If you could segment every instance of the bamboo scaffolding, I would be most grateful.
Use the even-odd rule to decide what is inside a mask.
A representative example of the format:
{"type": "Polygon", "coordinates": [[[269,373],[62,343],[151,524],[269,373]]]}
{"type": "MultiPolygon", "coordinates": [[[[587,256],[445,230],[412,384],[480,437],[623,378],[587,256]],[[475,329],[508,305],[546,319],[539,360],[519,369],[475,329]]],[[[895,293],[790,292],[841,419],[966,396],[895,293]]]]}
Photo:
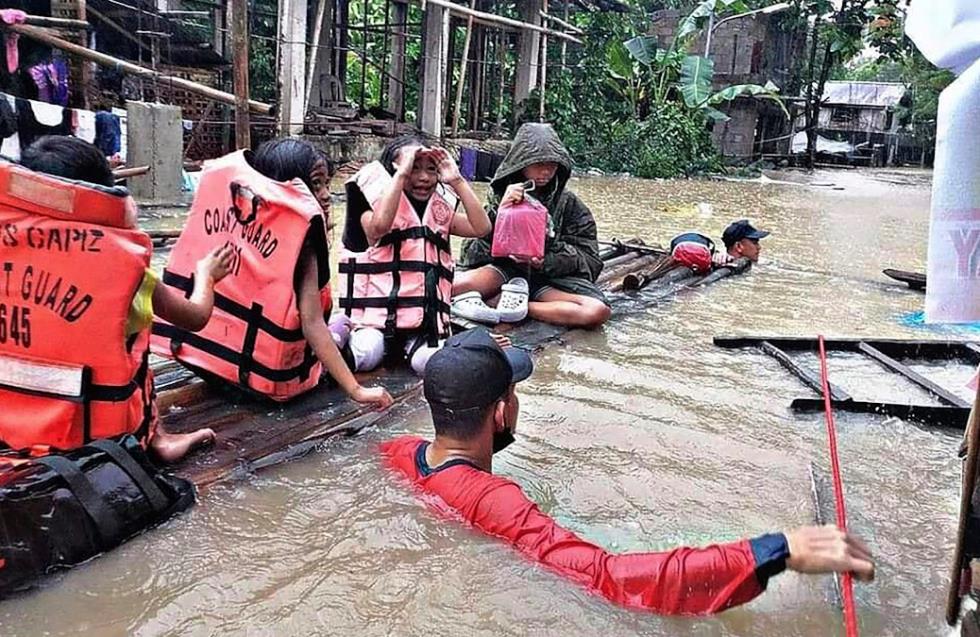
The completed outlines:
{"type": "Polygon", "coordinates": [[[518,30],[530,30],[560,38],[578,44],[583,44],[582,40],[562,32],[532,24],[467,8],[445,0],[423,0],[421,5],[430,4],[448,9],[452,13],[465,17],[471,17],[476,22],[500,28],[505,27],[518,30]]]}

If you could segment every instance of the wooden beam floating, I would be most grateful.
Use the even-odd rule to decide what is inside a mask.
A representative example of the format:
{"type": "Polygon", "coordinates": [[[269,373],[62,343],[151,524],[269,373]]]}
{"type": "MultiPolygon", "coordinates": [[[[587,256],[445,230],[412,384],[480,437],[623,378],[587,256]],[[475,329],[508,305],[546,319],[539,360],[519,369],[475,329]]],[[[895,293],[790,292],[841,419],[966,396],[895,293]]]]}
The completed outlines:
{"type": "Polygon", "coordinates": [[[907,366],[887,355],[865,342],[860,342],[859,350],[885,367],[901,375],[914,384],[924,389],[941,401],[953,406],[965,409],[969,408],[969,403],[936,383],[916,372],[907,366]]]}
{"type": "MultiPolygon", "coordinates": [[[[768,341],[762,341],[759,345],[764,353],[775,359],[788,370],[799,378],[806,385],[818,393],[822,393],[823,389],[821,378],[816,372],[801,365],[792,359],[781,349],[768,341]]],[[[848,401],[852,400],[849,394],[836,385],[829,383],[832,401],[848,401]]]]}
{"type": "MultiPolygon", "coordinates": [[[[976,361],[980,360],[980,346],[972,341],[958,340],[877,339],[847,338],[832,338],[825,341],[828,350],[858,352],[861,342],[866,343],[894,358],[922,358],[942,360],[961,356],[976,361]]],[[[743,336],[731,337],[719,336],[714,338],[714,344],[720,347],[729,348],[758,347],[762,341],[767,341],[787,351],[817,351],[817,339],[807,337],[759,336],[743,336]]]]}
{"type": "MultiPolygon", "coordinates": [[[[929,425],[945,427],[962,430],[969,414],[969,409],[949,406],[927,405],[916,405],[880,402],[848,400],[832,401],[833,409],[853,413],[868,413],[896,417],[929,425]]],[[[820,398],[796,398],[791,403],[790,408],[797,412],[820,412],[824,410],[824,400],[820,398]]]]}
{"type": "MultiPolygon", "coordinates": [[[[151,69],[116,58],[55,36],[42,29],[32,26],[0,23],[0,28],[25,36],[42,43],[110,68],[114,68],[129,74],[167,84],[221,102],[234,105],[236,101],[235,95],[178,77],[164,75],[151,69]]],[[[270,114],[274,111],[271,105],[248,99],[248,105],[251,110],[261,114],[270,114]]]]}

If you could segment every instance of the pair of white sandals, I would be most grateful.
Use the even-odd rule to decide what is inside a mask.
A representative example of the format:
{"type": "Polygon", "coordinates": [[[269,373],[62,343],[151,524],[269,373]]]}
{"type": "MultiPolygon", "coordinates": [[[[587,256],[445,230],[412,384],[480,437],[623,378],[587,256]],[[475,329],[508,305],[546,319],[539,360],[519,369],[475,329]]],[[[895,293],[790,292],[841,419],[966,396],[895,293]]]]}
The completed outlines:
{"type": "Polygon", "coordinates": [[[529,285],[526,279],[518,277],[510,280],[501,287],[500,299],[496,308],[488,306],[484,301],[480,293],[476,291],[467,292],[455,297],[452,301],[451,310],[453,316],[475,322],[491,325],[495,325],[499,323],[516,323],[525,319],[528,311],[529,291],[529,285]]]}

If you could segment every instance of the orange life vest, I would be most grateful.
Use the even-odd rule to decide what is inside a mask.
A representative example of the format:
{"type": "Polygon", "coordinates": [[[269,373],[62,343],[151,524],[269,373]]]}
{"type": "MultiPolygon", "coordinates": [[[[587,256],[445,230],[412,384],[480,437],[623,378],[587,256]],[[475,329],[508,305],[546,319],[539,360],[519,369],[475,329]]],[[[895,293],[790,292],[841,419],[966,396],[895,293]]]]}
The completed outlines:
{"type": "Polygon", "coordinates": [[[149,328],[126,337],[129,311],[150,264],[152,245],[147,234],[127,227],[135,218],[135,204],[124,188],[106,188],[35,173],[17,165],[0,161],[0,406],[0,443],[14,449],[44,452],[48,448],[70,451],[96,439],[133,433],[145,443],[155,422],[151,374],[148,367],[149,328]]]}
{"type": "MultiPolygon", "coordinates": [[[[449,314],[454,266],[449,237],[455,209],[437,192],[431,196],[421,220],[403,192],[390,232],[364,252],[354,252],[345,248],[340,254],[338,291],[340,306],[353,321],[355,328],[368,327],[383,330],[387,337],[393,337],[396,330],[419,330],[425,336],[429,345],[435,346],[438,340],[449,335],[449,314]]],[[[394,180],[378,161],[366,165],[348,181],[348,188],[357,187],[374,210],[394,180]]],[[[347,223],[360,223],[360,219],[349,213],[347,223]]]]}
{"type": "Polygon", "coordinates": [[[206,328],[194,334],[157,319],[153,326],[153,352],[172,357],[194,370],[200,370],[276,400],[286,400],[318,385],[323,367],[304,338],[294,283],[301,251],[306,240],[316,255],[321,302],[326,316],[330,310],[329,264],[324,219],[320,205],[302,181],[277,182],[262,175],[249,165],[243,150],[206,164],[186,223],[164,272],[163,282],[191,294],[196,263],[217,246],[231,245],[236,252],[230,274],[215,286],[215,308],[206,328]]]}

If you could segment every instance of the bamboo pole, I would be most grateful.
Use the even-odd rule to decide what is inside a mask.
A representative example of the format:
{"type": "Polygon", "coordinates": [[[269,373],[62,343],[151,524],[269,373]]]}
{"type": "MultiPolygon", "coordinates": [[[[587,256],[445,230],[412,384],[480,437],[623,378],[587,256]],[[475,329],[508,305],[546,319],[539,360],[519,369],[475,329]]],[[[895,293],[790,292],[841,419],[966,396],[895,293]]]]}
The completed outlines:
{"type": "Polygon", "coordinates": [[[251,148],[250,125],[248,102],[249,88],[248,65],[249,46],[248,35],[248,9],[247,0],[231,0],[231,32],[233,55],[233,87],[235,95],[235,133],[236,149],[251,148]]]}
{"type": "MultiPolygon", "coordinates": [[[[458,129],[464,88],[466,76],[468,58],[474,22],[473,16],[469,16],[467,22],[467,27],[461,60],[460,78],[457,86],[453,117],[452,134],[454,137],[458,133],[458,129]]],[[[476,0],[471,0],[470,5],[471,10],[475,7],[476,0]]]]}
{"type": "Polygon", "coordinates": [[[959,619],[962,596],[964,592],[962,588],[964,565],[964,558],[967,528],[969,520],[972,499],[975,490],[980,451],[980,391],[980,385],[978,385],[965,433],[965,440],[967,447],[967,454],[965,459],[960,506],[959,523],[947,592],[946,613],[946,621],[952,627],[959,619]]]}
{"type": "Polygon", "coordinates": [[[98,19],[118,33],[127,39],[137,44],[142,48],[150,52],[151,48],[123,27],[94,8],[88,7],[87,12],[98,19]]]}
{"type": "Polygon", "coordinates": [[[113,171],[113,177],[117,180],[125,179],[129,177],[137,176],[149,173],[150,169],[151,168],[147,165],[117,169],[113,171]]]}
{"type": "MultiPolygon", "coordinates": [[[[53,35],[39,28],[25,25],[0,23],[0,28],[20,34],[47,45],[78,56],[104,66],[117,69],[142,78],[156,80],[220,102],[234,105],[236,101],[235,95],[178,77],[168,76],[142,66],[128,62],[68,41],[53,35]]],[[[248,99],[249,110],[262,114],[270,114],[274,110],[271,105],[248,99]]]]}
{"type": "MultiPolygon", "coordinates": [[[[545,122],[546,100],[546,85],[548,54],[548,37],[545,33],[541,39],[540,69],[539,114],[539,122],[545,122]]],[[[538,12],[543,16],[547,14],[548,8],[548,0],[542,0],[543,11],[538,12]]]]}
{"type": "Polygon", "coordinates": [[[528,30],[550,35],[578,44],[583,44],[582,40],[568,34],[532,24],[460,6],[446,0],[425,0],[422,4],[430,4],[445,8],[451,12],[466,17],[472,17],[474,21],[498,27],[504,26],[520,30],[528,30]]]}
{"type": "Polygon", "coordinates": [[[72,29],[83,29],[88,30],[92,28],[90,24],[85,20],[81,19],[74,19],[58,18],[45,16],[27,15],[25,19],[25,24],[40,27],[72,29]]]}
{"type": "Polygon", "coordinates": [[[567,11],[567,1],[565,4],[565,18],[564,20],[547,13],[548,9],[546,8],[539,12],[542,18],[552,22],[577,35],[585,35],[585,31],[571,24],[566,21],[568,16],[567,11]]]}
{"type": "Polygon", "coordinates": [[[306,90],[304,102],[304,113],[308,112],[315,78],[316,66],[325,15],[328,0],[319,0],[314,25],[312,44],[308,57],[307,64],[307,77],[306,90]]]}
{"type": "MultiPolygon", "coordinates": [[[[566,67],[567,63],[567,49],[568,41],[562,41],[561,48],[561,67],[563,71],[566,67]]],[[[569,4],[571,0],[562,0],[563,8],[563,20],[567,25],[569,16],[569,4]]]]}

